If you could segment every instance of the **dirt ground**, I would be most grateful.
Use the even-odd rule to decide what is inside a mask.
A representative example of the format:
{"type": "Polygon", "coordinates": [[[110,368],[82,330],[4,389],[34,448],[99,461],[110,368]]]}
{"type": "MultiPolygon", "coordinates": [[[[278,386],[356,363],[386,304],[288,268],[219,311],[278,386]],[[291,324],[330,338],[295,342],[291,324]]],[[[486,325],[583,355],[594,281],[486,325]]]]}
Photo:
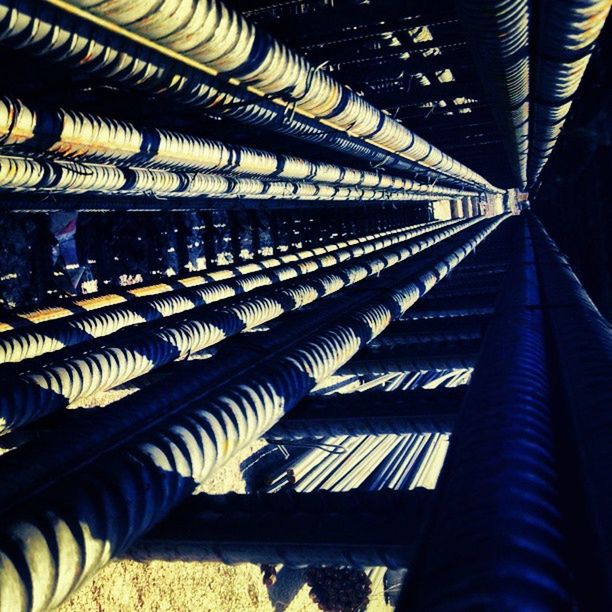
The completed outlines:
{"type": "MultiPolygon", "coordinates": [[[[220,563],[174,562],[157,561],[141,562],[130,560],[120,560],[109,564],[60,608],[61,612],[280,612],[313,612],[319,609],[310,599],[301,571],[284,568],[279,571],[277,584],[269,590],[263,583],[260,568],[254,564],[227,565],[220,563]]],[[[239,464],[263,444],[258,442],[242,452],[204,484],[202,490],[209,493],[244,492],[244,485],[239,468],[239,464]]],[[[374,587],[367,612],[390,612],[391,608],[385,604],[381,584],[374,587]]]]}

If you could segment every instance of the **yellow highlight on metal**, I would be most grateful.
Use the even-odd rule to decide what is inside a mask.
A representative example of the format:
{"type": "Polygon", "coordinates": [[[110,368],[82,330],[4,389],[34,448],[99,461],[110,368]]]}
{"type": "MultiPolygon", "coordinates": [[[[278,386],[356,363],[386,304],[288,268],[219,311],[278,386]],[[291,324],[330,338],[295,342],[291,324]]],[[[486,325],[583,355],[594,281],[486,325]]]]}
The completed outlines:
{"type": "Polygon", "coordinates": [[[170,285],[163,283],[141,287],[127,290],[127,291],[135,296],[140,297],[158,294],[158,293],[172,290],[172,287],[170,285]]]}
{"type": "MultiPolygon", "coordinates": [[[[45,0],[46,2],[55,6],[64,11],[86,20],[113,33],[123,36],[139,44],[147,47],[174,60],[212,76],[223,78],[219,71],[209,66],[157,43],[139,34],[133,32],[111,21],[80,8],[64,0],[45,0]]],[[[248,85],[234,77],[224,79],[230,84],[243,87],[249,92],[285,108],[291,107],[292,112],[319,122],[324,125],[354,138],[360,139],[375,147],[413,162],[417,162],[417,159],[409,156],[403,152],[397,152],[381,143],[376,142],[367,137],[363,138],[357,134],[338,125],[328,119],[319,118],[315,115],[299,107],[280,98],[269,96],[263,91],[252,85],[248,85]]],[[[182,78],[175,74],[175,79],[182,78]]]]}

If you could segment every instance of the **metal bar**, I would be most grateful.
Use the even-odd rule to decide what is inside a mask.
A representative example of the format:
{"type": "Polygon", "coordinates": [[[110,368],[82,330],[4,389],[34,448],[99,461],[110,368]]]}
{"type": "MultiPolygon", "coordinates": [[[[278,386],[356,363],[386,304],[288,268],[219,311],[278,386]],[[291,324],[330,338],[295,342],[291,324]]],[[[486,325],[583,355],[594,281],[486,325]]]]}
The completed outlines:
{"type": "Polygon", "coordinates": [[[530,73],[529,54],[530,2],[525,0],[456,0],[460,18],[466,30],[483,85],[483,90],[489,94],[493,111],[503,136],[509,160],[516,178],[523,188],[527,183],[527,158],[529,142],[529,77],[530,73]]]}
{"type": "MultiPolygon", "coordinates": [[[[230,302],[213,309],[204,306],[191,310],[188,315],[178,314],[160,321],[153,321],[115,333],[110,340],[101,338],[92,340],[84,357],[79,346],[63,352],[57,359],[41,357],[40,361],[25,368],[5,368],[0,398],[0,431],[9,431],[98,392],[112,388],[174,361],[186,359],[189,355],[219,343],[228,338],[301,308],[391,267],[475,224],[478,220],[470,220],[440,229],[420,237],[406,239],[386,248],[334,266],[331,270],[308,273],[305,279],[282,283],[278,286],[259,288],[246,297],[237,297],[230,302]]],[[[289,277],[295,276],[295,266],[287,266],[292,269],[289,277]]]]}
{"type": "Polygon", "coordinates": [[[537,219],[532,217],[530,224],[544,297],[543,307],[550,325],[554,354],[559,373],[557,384],[557,417],[566,431],[562,456],[568,477],[566,481],[568,502],[571,509],[572,543],[575,550],[580,602],[584,609],[608,608],[612,606],[612,490],[609,434],[612,429],[612,417],[609,410],[612,405],[612,329],[588,296],[563,255],[537,219]]]}
{"type": "Polygon", "coordinates": [[[116,11],[116,0],[98,3],[93,7],[86,2],[59,0],[13,2],[3,0],[0,4],[0,38],[5,45],[36,49],[37,54],[48,54],[81,70],[113,81],[118,78],[123,86],[155,91],[157,95],[168,96],[183,103],[213,110],[251,124],[265,125],[277,131],[328,146],[346,153],[405,169],[422,168],[431,175],[460,183],[477,184],[483,190],[495,190],[486,180],[426,142],[309,63],[217,0],[211,3],[183,3],[179,11],[174,0],[164,0],[142,14],[129,10],[116,11]],[[88,53],[87,48],[95,48],[97,53],[88,53]]]}
{"type": "Polygon", "coordinates": [[[375,349],[368,347],[362,350],[344,366],[339,370],[338,374],[374,375],[395,372],[403,372],[429,370],[447,370],[474,367],[480,347],[480,339],[473,340],[450,342],[444,342],[440,344],[419,344],[407,347],[400,346],[390,349],[375,349]]]}
{"type": "MultiPolygon", "coordinates": [[[[102,338],[90,341],[85,354],[78,345],[63,352],[57,358],[41,356],[38,361],[25,367],[5,365],[2,387],[0,391],[0,431],[9,431],[65,407],[97,392],[112,388],[174,361],[185,359],[192,354],[219,343],[230,337],[273,320],[286,313],[300,309],[400,263],[479,222],[471,220],[442,228],[419,237],[406,239],[370,255],[364,255],[348,262],[335,265],[331,270],[307,274],[305,280],[281,283],[278,287],[260,288],[246,297],[238,297],[214,309],[203,307],[194,308],[188,315],[181,314],[117,331],[110,340],[102,338]]],[[[289,279],[300,275],[300,264],[289,267],[289,279]]]]}
{"type": "Polygon", "coordinates": [[[267,200],[274,199],[310,201],[320,199],[327,200],[354,200],[399,201],[420,200],[438,197],[461,195],[472,192],[453,189],[424,187],[422,191],[396,190],[355,186],[351,187],[309,181],[269,180],[265,178],[232,177],[204,172],[188,172],[132,166],[122,167],[110,163],[106,164],[65,161],[41,161],[16,155],[0,157],[0,189],[19,193],[56,194],[99,194],[117,196],[131,196],[144,195],[155,198],[247,198],[267,200]]]}
{"type": "Polygon", "coordinates": [[[214,171],[224,176],[231,175],[281,181],[305,181],[315,184],[411,191],[435,195],[461,194],[462,190],[421,184],[407,178],[356,169],[228,144],[191,135],[157,129],[141,128],[131,123],[72,110],[38,110],[19,99],[7,97],[0,99],[0,152],[19,152],[25,156],[32,152],[44,152],[58,159],[133,167],[177,171],[182,173],[214,171]]]}
{"type": "Polygon", "coordinates": [[[565,544],[553,425],[553,412],[544,323],[531,238],[523,217],[517,237],[518,249],[515,262],[508,274],[496,312],[487,332],[481,354],[450,444],[449,454],[442,473],[434,508],[399,609],[429,610],[472,607],[476,601],[479,607],[496,608],[501,601],[508,609],[570,609],[569,572],[564,552],[565,544]]]}
{"type": "MultiPolygon", "coordinates": [[[[219,270],[126,289],[116,293],[76,298],[59,306],[19,314],[25,319],[23,325],[0,335],[0,363],[16,362],[114,333],[130,326],[167,317],[250,292],[260,287],[272,285],[350,260],[448,225],[443,223],[401,228],[370,236],[363,236],[313,249],[298,251],[275,258],[229,267],[219,270]],[[37,325],[27,326],[28,321],[37,325]]],[[[16,326],[14,317],[5,326],[16,326]]]]}
{"type": "Polygon", "coordinates": [[[316,565],[344,565],[360,567],[378,565],[395,568],[408,566],[416,548],[420,531],[430,506],[431,496],[429,492],[382,491],[318,492],[302,493],[283,491],[275,494],[231,494],[215,496],[199,494],[176,509],[158,526],[134,544],[127,553],[129,557],[144,561],[159,559],[170,561],[220,561],[224,563],[281,563],[290,567],[304,567],[316,565]]]}
{"type": "MultiPolygon", "coordinates": [[[[345,244],[339,241],[329,242],[318,247],[301,250],[297,252],[264,258],[251,263],[235,266],[217,266],[216,237],[214,214],[210,212],[204,213],[205,225],[204,243],[206,255],[207,269],[205,273],[191,274],[174,278],[165,278],[163,282],[143,283],[109,293],[98,293],[66,300],[61,300],[35,310],[14,311],[10,321],[0,320],[0,332],[46,321],[71,316],[76,311],[89,311],[136,299],[143,295],[159,295],[177,289],[215,282],[242,275],[276,267],[282,264],[336,251],[341,248],[357,245],[362,242],[387,236],[402,231],[401,227],[382,230],[376,233],[365,234],[347,239],[345,244]]],[[[273,215],[269,222],[273,245],[278,245],[280,241],[276,225],[277,215],[273,215]]],[[[424,228],[426,224],[407,225],[402,229],[411,229],[424,228]]]]}
{"type": "Polygon", "coordinates": [[[464,317],[405,320],[394,322],[375,342],[372,346],[388,344],[414,344],[436,342],[451,341],[463,339],[476,339],[482,335],[488,324],[490,317],[486,315],[469,315],[464,317]]]}
{"type": "Polygon", "coordinates": [[[401,434],[429,432],[448,432],[453,430],[461,401],[465,392],[461,387],[439,389],[435,391],[420,390],[387,392],[365,392],[323,396],[312,396],[303,400],[293,411],[267,432],[266,439],[271,440],[293,440],[323,436],[358,435],[393,433],[401,434]]]}
{"type": "Polygon", "coordinates": [[[529,151],[529,184],[532,188],[537,184],[542,170],[549,158],[560,134],[576,93],[607,18],[611,5],[609,0],[568,0],[561,2],[546,0],[539,7],[538,32],[536,39],[536,56],[534,82],[534,97],[531,124],[531,139],[529,151]]]}
{"type": "Polygon", "coordinates": [[[318,383],[337,369],[457,265],[506,218],[502,216],[485,221],[451,245],[445,243],[418,264],[412,262],[371,280],[362,290],[349,292],[340,301],[307,313],[259,337],[257,347],[241,341],[225,351],[213,372],[195,361],[194,369],[184,366],[183,373],[105,408],[72,427],[66,426],[49,436],[0,456],[0,472],[5,480],[0,488],[0,508],[4,515],[0,528],[0,592],[10,598],[12,610],[42,610],[58,606],[76,588],[112,558],[125,550],[195,490],[211,473],[272,426],[318,383]]]}

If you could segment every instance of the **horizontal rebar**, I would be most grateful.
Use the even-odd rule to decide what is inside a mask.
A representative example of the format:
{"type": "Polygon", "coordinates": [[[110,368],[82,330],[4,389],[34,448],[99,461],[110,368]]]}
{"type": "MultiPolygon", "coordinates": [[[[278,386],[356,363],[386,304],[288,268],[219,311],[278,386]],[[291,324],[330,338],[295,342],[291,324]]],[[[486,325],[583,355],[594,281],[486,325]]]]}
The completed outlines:
{"type": "Polygon", "coordinates": [[[0,508],[4,515],[0,531],[0,601],[11,601],[11,612],[42,610],[58,606],[71,592],[112,558],[124,551],[182,501],[217,468],[264,433],[317,384],[332,373],[454,268],[504,220],[504,216],[483,222],[451,245],[443,244],[419,264],[408,263],[371,280],[360,290],[349,291],[341,301],[312,311],[261,336],[256,347],[248,348],[243,340],[225,354],[225,368],[218,361],[214,373],[200,363],[175,378],[143,390],[73,425],[0,457],[0,473],[5,480],[0,488],[0,508]]]}

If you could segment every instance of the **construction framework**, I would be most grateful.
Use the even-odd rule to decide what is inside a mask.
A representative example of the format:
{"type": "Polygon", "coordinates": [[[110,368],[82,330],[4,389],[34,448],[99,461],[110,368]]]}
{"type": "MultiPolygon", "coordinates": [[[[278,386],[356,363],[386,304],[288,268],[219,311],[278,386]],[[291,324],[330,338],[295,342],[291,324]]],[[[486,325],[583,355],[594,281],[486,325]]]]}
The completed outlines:
{"type": "MultiPolygon", "coordinates": [[[[603,609],[612,607],[612,486],[610,472],[612,330],[529,205],[569,114],[610,10],[610,0],[458,0],[400,6],[391,0],[291,0],[287,2],[200,0],[0,0],[0,64],[13,60],[17,68],[0,94],[0,212],[23,219],[63,221],[55,249],[74,270],[87,260],[96,274],[97,292],[55,298],[40,281],[39,299],[0,310],[0,521],[0,612],[56,609],[111,559],[219,561],[300,567],[408,568],[396,609],[603,609]],[[157,233],[170,236],[164,260],[147,251],[147,266],[179,263],[119,285],[111,245],[90,246],[82,218],[113,219],[158,214],[157,233]],[[259,439],[263,445],[242,468],[247,494],[208,495],[199,490],[209,477],[259,439]]],[[[51,284],[50,247],[41,241],[27,249],[32,277],[51,284]]],[[[154,240],[145,229],[131,228],[133,243],[154,240]]]]}

